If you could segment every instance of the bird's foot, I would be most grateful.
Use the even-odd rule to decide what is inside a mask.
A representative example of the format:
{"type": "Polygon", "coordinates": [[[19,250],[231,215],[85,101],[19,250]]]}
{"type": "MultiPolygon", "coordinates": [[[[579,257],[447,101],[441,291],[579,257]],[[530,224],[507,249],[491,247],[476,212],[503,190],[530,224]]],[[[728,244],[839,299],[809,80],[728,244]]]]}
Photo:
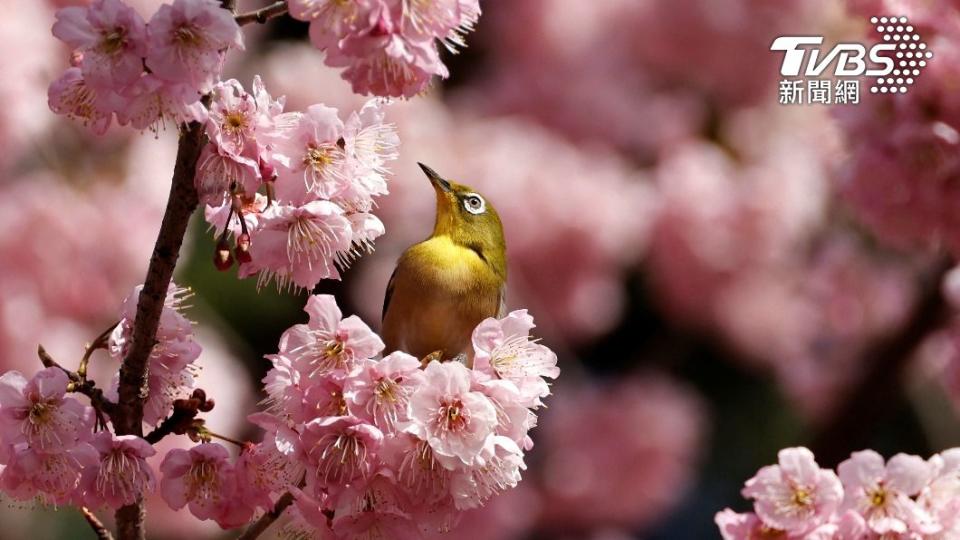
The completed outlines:
{"type": "Polygon", "coordinates": [[[421,366],[426,367],[430,362],[434,361],[443,362],[443,350],[438,350],[430,353],[423,357],[421,361],[421,366]]]}

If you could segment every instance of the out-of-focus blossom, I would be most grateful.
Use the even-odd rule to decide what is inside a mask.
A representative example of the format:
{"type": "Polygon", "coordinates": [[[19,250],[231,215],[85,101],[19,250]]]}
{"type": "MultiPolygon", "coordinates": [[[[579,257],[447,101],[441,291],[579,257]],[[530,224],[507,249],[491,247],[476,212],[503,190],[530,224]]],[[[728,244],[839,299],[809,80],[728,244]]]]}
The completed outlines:
{"type": "Polygon", "coordinates": [[[951,90],[960,72],[960,52],[956,22],[960,19],[960,9],[949,3],[851,2],[854,13],[867,17],[887,13],[907,16],[927,47],[918,63],[923,68],[906,94],[870,95],[861,106],[845,108],[836,114],[845,134],[849,155],[845,172],[839,183],[842,194],[861,220],[883,241],[900,248],[945,248],[960,252],[960,229],[952,216],[957,212],[959,165],[957,154],[960,143],[960,109],[951,90]]]}
{"type": "Polygon", "coordinates": [[[570,527],[586,531],[596,526],[637,528],[658,518],[680,500],[693,478],[693,471],[704,435],[704,414],[700,402],[687,390],[663,378],[649,377],[629,379],[609,387],[593,386],[567,386],[558,390],[540,424],[537,444],[542,450],[540,467],[533,471],[541,496],[540,523],[553,529],[570,527]]]}

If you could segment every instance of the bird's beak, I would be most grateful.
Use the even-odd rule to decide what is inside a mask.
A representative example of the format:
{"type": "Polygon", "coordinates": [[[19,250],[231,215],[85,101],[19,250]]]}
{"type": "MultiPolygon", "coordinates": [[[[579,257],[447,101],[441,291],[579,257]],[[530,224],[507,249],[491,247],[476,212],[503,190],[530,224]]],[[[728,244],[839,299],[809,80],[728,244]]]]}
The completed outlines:
{"type": "Polygon", "coordinates": [[[420,167],[436,189],[445,192],[450,192],[452,189],[449,182],[441,177],[432,169],[422,163],[417,162],[418,166],[420,167]]]}

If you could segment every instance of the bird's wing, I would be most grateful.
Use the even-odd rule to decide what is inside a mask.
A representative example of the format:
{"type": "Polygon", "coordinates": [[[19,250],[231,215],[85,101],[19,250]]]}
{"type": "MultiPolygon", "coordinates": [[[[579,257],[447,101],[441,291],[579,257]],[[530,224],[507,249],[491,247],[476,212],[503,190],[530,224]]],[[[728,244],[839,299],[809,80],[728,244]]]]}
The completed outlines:
{"type": "MultiPolygon", "coordinates": [[[[500,288],[499,295],[499,304],[498,309],[497,318],[501,318],[505,317],[507,313],[506,294],[507,288],[506,283],[503,283],[500,288]]],[[[389,294],[389,288],[388,290],[388,296],[389,294]]]]}
{"type": "Polygon", "coordinates": [[[385,320],[389,305],[394,291],[396,277],[399,266],[399,264],[394,270],[389,280],[386,290],[383,305],[381,321],[385,320]]]}

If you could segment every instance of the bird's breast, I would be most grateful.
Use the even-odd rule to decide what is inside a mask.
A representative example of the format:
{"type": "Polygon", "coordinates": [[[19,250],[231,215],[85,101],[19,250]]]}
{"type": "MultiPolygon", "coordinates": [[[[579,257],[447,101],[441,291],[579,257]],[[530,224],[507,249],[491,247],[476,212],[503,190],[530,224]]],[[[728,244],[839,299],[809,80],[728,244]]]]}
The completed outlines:
{"type": "Polygon", "coordinates": [[[401,259],[398,265],[390,306],[384,320],[384,337],[388,345],[421,357],[441,349],[449,357],[464,352],[469,353],[471,332],[482,319],[496,315],[499,309],[502,281],[478,254],[471,250],[443,240],[435,241],[433,239],[412,247],[401,259]]]}

